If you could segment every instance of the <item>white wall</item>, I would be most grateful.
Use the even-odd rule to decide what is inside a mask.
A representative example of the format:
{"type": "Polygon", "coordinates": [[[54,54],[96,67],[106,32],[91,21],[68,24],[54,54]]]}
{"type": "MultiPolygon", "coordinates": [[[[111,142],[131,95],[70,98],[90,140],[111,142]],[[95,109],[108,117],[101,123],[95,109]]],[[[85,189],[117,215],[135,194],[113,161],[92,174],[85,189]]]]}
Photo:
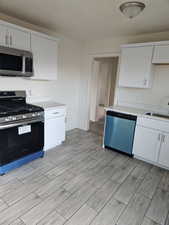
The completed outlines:
{"type": "MultiPolygon", "coordinates": [[[[144,34],[146,35],[129,36],[116,38],[112,38],[101,40],[96,40],[91,42],[87,42],[85,52],[85,58],[83,66],[83,73],[81,79],[81,87],[83,98],[83,108],[81,108],[81,118],[83,118],[81,121],[81,127],[88,130],[89,106],[90,86],[91,72],[90,74],[91,66],[91,60],[93,56],[102,55],[102,56],[107,55],[115,55],[120,53],[120,45],[122,44],[154,41],[169,40],[169,32],[160,32],[162,33],[144,34]]],[[[152,89],[147,90],[123,88],[117,88],[116,93],[117,98],[119,102],[125,102],[127,101],[135,105],[136,102],[141,104],[145,103],[145,104],[158,106],[161,102],[161,99],[165,99],[165,96],[169,96],[169,66],[158,66],[155,70],[154,76],[155,76],[154,84],[152,89]]]]}
{"type": "MultiPolygon", "coordinates": [[[[59,55],[58,64],[58,81],[35,81],[27,80],[20,78],[10,78],[0,77],[0,90],[31,90],[32,94],[32,97],[40,98],[46,97],[65,104],[67,105],[67,110],[68,114],[67,119],[67,130],[79,127],[79,117],[78,113],[79,107],[78,108],[79,100],[79,86],[81,69],[81,65],[82,57],[81,57],[83,50],[83,43],[66,37],[61,37],[61,40],[59,44],[59,50],[58,57],[59,55]]],[[[16,23],[14,24],[25,26],[25,27],[57,36],[58,35],[51,32],[35,26],[30,24],[25,23],[22,21],[12,18],[2,14],[0,14],[0,19],[6,20],[7,22],[16,23]]]]}

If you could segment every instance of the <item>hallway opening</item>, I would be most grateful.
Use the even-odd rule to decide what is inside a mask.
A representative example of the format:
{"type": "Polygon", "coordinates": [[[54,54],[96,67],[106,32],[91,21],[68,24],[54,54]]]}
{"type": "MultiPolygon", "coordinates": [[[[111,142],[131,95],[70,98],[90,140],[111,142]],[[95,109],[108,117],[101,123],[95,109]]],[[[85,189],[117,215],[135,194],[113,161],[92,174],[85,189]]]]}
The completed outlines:
{"type": "Polygon", "coordinates": [[[104,127],[104,123],[105,107],[112,106],[114,103],[115,95],[115,91],[117,75],[118,65],[119,61],[119,57],[118,56],[116,57],[97,57],[93,59],[92,68],[92,73],[90,97],[90,130],[97,133],[100,135],[104,134],[103,133],[104,127]]]}

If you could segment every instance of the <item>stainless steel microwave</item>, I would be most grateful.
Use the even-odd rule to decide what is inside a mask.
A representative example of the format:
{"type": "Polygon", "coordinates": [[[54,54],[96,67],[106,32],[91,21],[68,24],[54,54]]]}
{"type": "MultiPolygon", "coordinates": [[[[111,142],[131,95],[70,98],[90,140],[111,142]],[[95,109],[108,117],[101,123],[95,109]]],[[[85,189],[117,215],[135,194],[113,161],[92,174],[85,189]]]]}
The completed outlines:
{"type": "Polygon", "coordinates": [[[28,51],[22,50],[6,47],[0,46],[0,76],[12,76],[29,77],[33,76],[33,55],[32,53],[28,51]]]}

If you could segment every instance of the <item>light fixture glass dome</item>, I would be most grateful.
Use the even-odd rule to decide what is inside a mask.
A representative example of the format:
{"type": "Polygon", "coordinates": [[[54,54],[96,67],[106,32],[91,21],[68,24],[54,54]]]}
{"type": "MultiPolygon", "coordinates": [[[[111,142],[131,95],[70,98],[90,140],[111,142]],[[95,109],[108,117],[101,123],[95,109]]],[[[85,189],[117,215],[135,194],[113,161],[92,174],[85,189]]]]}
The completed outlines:
{"type": "Polygon", "coordinates": [[[131,2],[126,2],[121,5],[120,6],[120,10],[125,16],[129,18],[133,18],[140,14],[144,9],[145,8],[145,4],[141,2],[138,2],[135,1],[131,2]]]}

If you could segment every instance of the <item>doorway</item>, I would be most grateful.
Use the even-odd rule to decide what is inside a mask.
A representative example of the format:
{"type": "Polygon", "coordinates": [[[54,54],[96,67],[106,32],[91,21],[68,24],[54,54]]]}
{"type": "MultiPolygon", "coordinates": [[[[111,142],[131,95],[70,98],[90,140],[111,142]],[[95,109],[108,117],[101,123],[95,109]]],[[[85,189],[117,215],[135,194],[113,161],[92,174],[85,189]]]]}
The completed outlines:
{"type": "Polygon", "coordinates": [[[90,97],[90,131],[97,133],[101,136],[103,134],[105,109],[103,108],[114,105],[115,93],[116,82],[119,59],[118,55],[114,57],[97,57],[93,58],[92,68],[92,72],[90,97]]]}

